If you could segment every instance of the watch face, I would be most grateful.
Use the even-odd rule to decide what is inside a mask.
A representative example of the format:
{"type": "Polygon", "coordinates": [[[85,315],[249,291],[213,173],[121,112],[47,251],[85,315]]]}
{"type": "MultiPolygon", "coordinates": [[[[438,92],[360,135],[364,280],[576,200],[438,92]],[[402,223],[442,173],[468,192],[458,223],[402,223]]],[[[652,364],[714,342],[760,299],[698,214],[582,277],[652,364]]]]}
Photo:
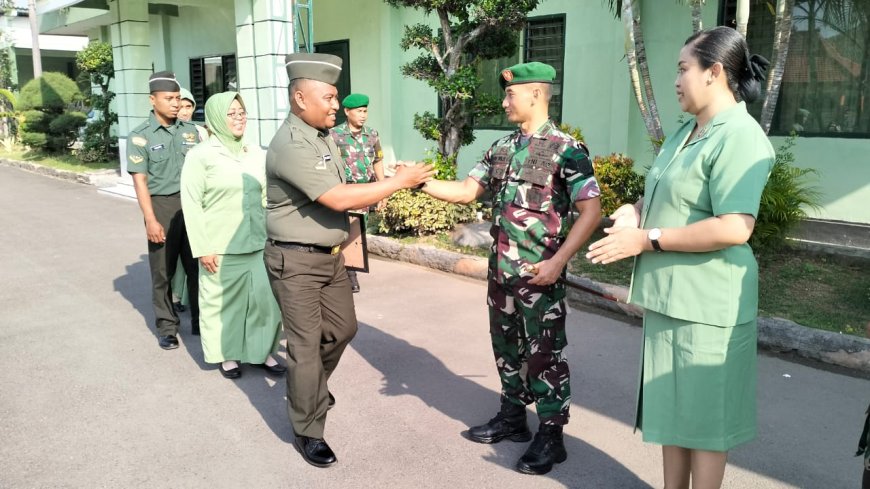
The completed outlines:
{"type": "Polygon", "coordinates": [[[650,230],[648,234],[648,238],[651,240],[657,240],[661,237],[662,231],[658,228],[654,228],[650,230]]]}

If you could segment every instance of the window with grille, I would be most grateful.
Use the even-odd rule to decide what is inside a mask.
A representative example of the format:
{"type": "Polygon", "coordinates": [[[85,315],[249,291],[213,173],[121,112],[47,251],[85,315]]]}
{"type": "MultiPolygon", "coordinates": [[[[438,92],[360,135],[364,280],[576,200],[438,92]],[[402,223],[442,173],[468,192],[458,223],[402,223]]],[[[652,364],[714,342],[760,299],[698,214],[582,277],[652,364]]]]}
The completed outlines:
{"type": "MultiPolygon", "coordinates": [[[[520,48],[516,56],[481,61],[478,73],[483,81],[478,91],[490,94],[501,100],[505,94],[500,86],[499,79],[502,70],[517,63],[537,61],[553,66],[557,74],[552,89],[552,96],[550,104],[550,117],[559,123],[562,118],[562,92],[565,44],[565,14],[529,18],[520,36],[520,48]]],[[[509,122],[503,113],[493,117],[479,118],[475,121],[475,129],[513,129],[516,125],[509,122]]]]}
{"type": "MultiPolygon", "coordinates": [[[[795,0],[793,11],[793,22],[788,54],[777,104],[770,130],[771,135],[787,135],[793,131],[802,136],[847,137],[870,137],[870,103],[867,99],[870,81],[870,0],[843,0],[835,2],[818,0],[795,0]]],[[[747,42],[751,52],[760,54],[772,60],[775,17],[768,0],[751,0],[747,42]]],[[[722,17],[723,24],[732,25],[736,10],[733,0],[724,1],[722,17]]],[[[758,101],[749,107],[751,114],[760,116],[762,102],[758,101]]]]}
{"type": "Polygon", "coordinates": [[[238,90],[238,86],[235,55],[212,56],[190,59],[190,75],[191,85],[190,90],[195,99],[197,109],[192,118],[196,121],[204,121],[204,107],[207,99],[214,94],[230,90],[238,90]]]}

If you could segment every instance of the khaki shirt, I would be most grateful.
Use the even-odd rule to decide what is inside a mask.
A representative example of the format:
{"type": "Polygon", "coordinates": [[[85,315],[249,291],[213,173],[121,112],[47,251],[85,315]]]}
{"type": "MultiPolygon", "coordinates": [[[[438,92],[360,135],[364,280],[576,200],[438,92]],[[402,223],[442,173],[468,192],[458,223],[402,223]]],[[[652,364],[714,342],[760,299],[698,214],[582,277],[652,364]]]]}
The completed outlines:
{"type": "MultiPolygon", "coordinates": [[[[757,216],[760,200],[775,158],[773,148],[757,122],[747,112],[743,102],[718,113],[709,121],[701,136],[688,141],[695,122],[690,120],[665,141],[646,178],[641,225],[642,229],[681,227],[715,216],[734,213],[757,216]]],[[[752,251],[747,243],[715,251],[698,253],[678,252],[644,252],[636,258],[630,294],[630,302],[671,317],[687,321],[726,327],[746,323],[756,318],[758,303],[758,267],[752,251]]]]}
{"type": "Polygon", "coordinates": [[[132,173],[145,173],[148,177],[148,190],[151,195],[171,195],[179,192],[181,171],[187,151],[200,141],[197,129],[194,124],[176,119],[175,123],[163,127],[157,120],[152,109],[148,121],[142,123],[130,132],[127,142],[127,172],[132,173]]]}
{"type": "Polygon", "coordinates": [[[345,166],[338,149],[328,131],[318,131],[291,113],[278,130],[268,147],[266,161],[267,193],[267,235],[273,240],[331,247],[341,244],[347,238],[349,226],[346,213],[333,210],[315,201],[324,193],[345,182],[345,166]]]}

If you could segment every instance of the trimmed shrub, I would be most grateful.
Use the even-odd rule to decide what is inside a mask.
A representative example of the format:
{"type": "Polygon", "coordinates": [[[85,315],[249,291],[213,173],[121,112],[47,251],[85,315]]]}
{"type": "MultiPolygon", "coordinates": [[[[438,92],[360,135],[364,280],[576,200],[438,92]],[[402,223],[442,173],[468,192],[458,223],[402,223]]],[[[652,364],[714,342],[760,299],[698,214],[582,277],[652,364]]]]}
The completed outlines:
{"type": "Polygon", "coordinates": [[[598,183],[601,190],[601,203],[603,215],[608,216],[621,206],[625,204],[633,204],[643,197],[645,177],[635,172],[633,159],[625,155],[615,153],[607,156],[598,156],[593,159],[593,166],[598,183]]]}
{"type": "Polygon", "coordinates": [[[454,229],[457,224],[475,221],[480,204],[460,205],[444,202],[433,198],[424,193],[407,190],[402,190],[390,196],[384,209],[379,213],[380,221],[378,228],[380,232],[390,234],[406,234],[410,233],[420,236],[454,229]]]}
{"type": "Polygon", "coordinates": [[[795,144],[796,135],[792,135],[777,149],[775,162],[761,198],[758,216],[749,244],[757,252],[770,252],[775,251],[784,245],[788,233],[807,217],[806,208],[818,209],[820,205],[820,194],[816,187],[812,186],[810,180],[817,178],[818,172],[814,169],[805,169],[792,166],[795,158],[791,149],[795,144]]]}
{"type": "Polygon", "coordinates": [[[22,110],[40,109],[49,112],[61,113],[67,106],[84,99],[76,83],[64,74],[52,72],[45,72],[42,76],[26,83],[19,94],[17,109],[22,110]]]}

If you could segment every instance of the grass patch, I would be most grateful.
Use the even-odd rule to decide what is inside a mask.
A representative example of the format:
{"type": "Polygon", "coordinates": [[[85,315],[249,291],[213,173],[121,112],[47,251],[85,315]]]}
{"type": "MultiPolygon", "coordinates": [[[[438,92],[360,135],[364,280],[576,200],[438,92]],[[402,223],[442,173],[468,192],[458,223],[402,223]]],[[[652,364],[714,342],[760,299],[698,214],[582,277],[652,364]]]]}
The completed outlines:
{"type": "Polygon", "coordinates": [[[116,169],[119,164],[115,161],[107,161],[88,163],[84,163],[78,160],[75,156],[69,155],[50,155],[38,152],[19,149],[9,152],[0,152],[0,157],[16,160],[29,162],[57,169],[81,173],[107,169],[116,169]]]}
{"type": "Polygon", "coordinates": [[[846,334],[863,336],[865,326],[870,319],[870,260],[843,260],[791,250],[785,250],[779,254],[764,256],[759,261],[760,271],[759,298],[760,315],[782,317],[810,327],[846,334]]]}
{"type": "MultiPolygon", "coordinates": [[[[808,253],[787,248],[778,253],[759,257],[759,315],[781,317],[809,327],[864,337],[865,326],[870,320],[870,260],[851,259],[847,260],[808,253]]],[[[584,257],[588,242],[570,262],[568,268],[571,273],[587,277],[593,280],[627,287],[630,283],[633,260],[627,259],[608,265],[594,265],[584,257]]],[[[473,248],[458,246],[453,243],[449,233],[441,233],[434,236],[421,237],[409,236],[396,239],[405,244],[425,244],[448,250],[476,256],[488,256],[488,248],[473,248]]],[[[605,236],[599,229],[590,239],[590,243],[605,236]]]]}

